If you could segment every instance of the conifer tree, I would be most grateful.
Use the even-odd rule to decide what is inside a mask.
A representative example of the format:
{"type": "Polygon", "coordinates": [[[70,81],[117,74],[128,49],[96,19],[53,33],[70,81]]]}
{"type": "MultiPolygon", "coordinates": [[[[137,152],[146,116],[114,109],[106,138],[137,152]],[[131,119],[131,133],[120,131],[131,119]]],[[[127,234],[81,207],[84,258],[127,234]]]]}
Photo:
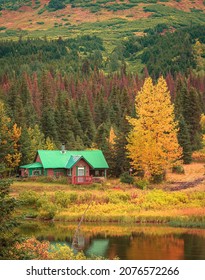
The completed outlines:
{"type": "MultiPolygon", "coordinates": [[[[13,231],[16,225],[17,225],[12,216],[16,203],[15,204],[15,199],[9,196],[9,188],[11,183],[10,180],[6,179],[1,179],[0,182],[0,214],[1,212],[0,219],[0,260],[8,260],[12,259],[13,253],[12,255],[13,249],[13,247],[16,240],[16,237],[14,231],[13,231]]],[[[4,171],[3,170],[1,164],[0,170],[4,171]]]]}
{"type": "Polygon", "coordinates": [[[56,124],[57,138],[60,145],[63,143],[67,144],[69,140],[69,132],[72,131],[72,127],[73,123],[71,123],[70,114],[68,105],[66,101],[66,97],[64,93],[59,93],[56,101],[55,120],[56,124]]]}
{"type": "Polygon", "coordinates": [[[180,80],[179,82],[178,80],[177,89],[177,94],[175,100],[175,117],[178,122],[178,131],[177,135],[179,144],[182,148],[182,154],[183,152],[182,158],[184,163],[186,164],[191,163],[192,159],[192,147],[190,137],[190,132],[188,128],[188,126],[184,118],[184,110],[183,105],[184,107],[183,99],[185,102],[185,95],[187,95],[187,92],[185,87],[180,80]]]}
{"type": "Polygon", "coordinates": [[[190,132],[190,138],[193,150],[200,150],[198,149],[202,148],[202,132],[200,123],[202,111],[201,110],[199,94],[194,88],[191,88],[189,92],[189,98],[190,102],[189,111],[188,117],[189,115],[189,119],[187,120],[190,132]]]}
{"type": "Polygon", "coordinates": [[[130,163],[127,156],[127,151],[126,147],[128,143],[127,138],[128,134],[130,130],[130,126],[125,116],[122,119],[121,124],[119,128],[119,130],[116,134],[116,137],[114,145],[115,151],[115,176],[119,176],[123,173],[129,170],[130,166],[130,163]]]}
{"type": "Polygon", "coordinates": [[[32,128],[28,128],[28,133],[30,140],[30,152],[27,157],[28,158],[28,162],[27,163],[33,162],[36,154],[37,150],[44,149],[45,141],[45,137],[43,133],[40,130],[39,126],[37,124],[32,128]]]}
{"type": "Polygon", "coordinates": [[[98,128],[95,136],[95,140],[94,141],[98,149],[100,149],[104,152],[108,150],[108,140],[107,142],[108,136],[108,130],[106,126],[104,125],[106,124],[101,124],[98,128]]]}
{"type": "Polygon", "coordinates": [[[179,80],[177,85],[177,89],[175,102],[175,106],[176,116],[179,116],[179,118],[181,114],[185,122],[189,132],[192,151],[196,150],[201,148],[202,139],[201,134],[202,136],[200,122],[201,116],[202,110],[201,112],[200,98],[199,93],[195,90],[192,87],[189,91],[184,81],[180,80],[179,80]]]}
{"type": "Polygon", "coordinates": [[[77,135],[75,142],[75,144],[74,149],[77,150],[83,150],[85,147],[83,142],[81,138],[79,138],[81,137],[77,135]]]}
{"type": "Polygon", "coordinates": [[[81,126],[84,132],[84,133],[87,137],[88,141],[84,143],[86,145],[84,146],[90,147],[93,141],[95,134],[95,126],[92,115],[88,101],[89,100],[85,97],[84,96],[82,104],[83,114],[84,117],[83,118],[81,121],[81,126]]]}
{"type": "Polygon", "coordinates": [[[30,154],[32,153],[31,148],[31,140],[29,135],[28,130],[26,126],[23,126],[22,128],[22,132],[19,140],[20,150],[22,156],[20,165],[29,164],[27,163],[31,162],[29,161],[34,159],[31,159],[30,154]]]}
{"type": "Polygon", "coordinates": [[[107,148],[104,152],[104,154],[108,163],[109,167],[109,172],[111,175],[115,175],[116,157],[116,152],[115,148],[116,140],[116,134],[114,128],[111,126],[109,133],[109,135],[107,139],[107,148]]]}
{"type": "Polygon", "coordinates": [[[99,127],[102,123],[110,121],[109,120],[109,105],[107,101],[105,100],[104,99],[102,90],[97,96],[94,102],[94,118],[96,127],[99,127]]]}
{"type": "Polygon", "coordinates": [[[36,118],[36,114],[33,105],[31,97],[26,80],[26,74],[23,74],[19,82],[18,89],[19,94],[24,110],[21,111],[24,111],[24,122],[18,123],[19,125],[26,124],[27,126],[31,126],[35,124],[36,118]]]}
{"type": "Polygon", "coordinates": [[[178,141],[180,146],[182,147],[183,151],[182,151],[183,153],[182,158],[184,163],[187,164],[191,163],[192,159],[192,151],[190,137],[189,131],[186,123],[182,115],[181,114],[179,118],[178,116],[178,124],[179,128],[178,135],[178,141]]]}
{"type": "Polygon", "coordinates": [[[153,85],[151,78],[146,79],[142,88],[136,98],[135,107],[136,105],[137,118],[128,118],[130,124],[133,127],[128,136],[128,143],[127,148],[128,152],[128,156],[131,160],[131,165],[137,170],[143,169],[146,178],[151,178],[149,177],[161,176],[167,168],[174,166],[182,156],[182,151],[178,143],[177,136],[177,124],[174,120],[174,106],[171,104],[170,95],[165,81],[161,76],[156,85],[153,85]]]}
{"type": "Polygon", "coordinates": [[[54,112],[52,108],[51,107],[47,107],[43,109],[41,120],[42,129],[45,136],[46,137],[50,137],[52,139],[57,140],[57,136],[56,125],[54,112]]]}

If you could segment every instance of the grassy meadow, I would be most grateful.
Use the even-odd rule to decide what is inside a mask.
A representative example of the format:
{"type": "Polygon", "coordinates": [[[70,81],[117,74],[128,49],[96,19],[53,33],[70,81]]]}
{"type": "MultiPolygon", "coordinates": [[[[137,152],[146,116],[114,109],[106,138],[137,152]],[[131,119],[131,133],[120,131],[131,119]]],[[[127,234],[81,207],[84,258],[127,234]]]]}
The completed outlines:
{"type": "Polygon", "coordinates": [[[45,178],[40,178],[35,181],[15,181],[11,188],[11,194],[18,200],[18,206],[15,214],[23,219],[52,220],[66,222],[76,222],[80,220],[89,204],[84,220],[86,222],[121,223],[129,224],[134,223],[166,223],[172,226],[193,227],[205,227],[205,186],[204,167],[203,163],[191,163],[193,164],[184,166],[185,174],[175,174],[168,171],[166,183],[156,184],[143,185],[140,190],[140,185],[131,185],[122,183],[117,179],[109,179],[100,184],[94,184],[87,186],[75,186],[66,184],[62,178],[45,183],[45,178]],[[174,190],[174,186],[181,186],[182,190],[174,190]],[[182,188],[185,182],[190,184],[187,188],[182,188]],[[193,183],[197,178],[201,178],[201,182],[193,183]]]}

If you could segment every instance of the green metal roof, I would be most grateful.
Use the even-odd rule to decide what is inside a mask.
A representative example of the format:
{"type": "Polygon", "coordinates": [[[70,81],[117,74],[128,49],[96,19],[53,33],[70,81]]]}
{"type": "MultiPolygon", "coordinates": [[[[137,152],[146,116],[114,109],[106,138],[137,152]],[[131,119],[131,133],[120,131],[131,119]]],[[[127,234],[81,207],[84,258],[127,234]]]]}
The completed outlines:
{"type": "Polygon", "coordinates": [[[41,160],[44,169],[45,168],[71,168],[76,162],[82,158],[89,164],[94,168],[101,168],[105,169],[109,167],[106,161],[102,152],[102,151],[98,150],[94,150],[74,151],[65,151],[63,152],[59,150],[38,150],[38,154],[41,160]]]}
{"type": "Polygon", "coordinates": [[[33,168],[43,168],[43,165],[42,164],[38,162],[35,162],[33,163],[21,166],[19,167],[22,168],[30,169],[33,168]]]}
{"type": "Polygon", "coordinates": [[[67,164],[66,167],[67,168],[69,169],[74,165],[82,158],[83,158],[83,157],[79,155],[77,156],[70,156],[70,159],[69,159],[67,164]]]}

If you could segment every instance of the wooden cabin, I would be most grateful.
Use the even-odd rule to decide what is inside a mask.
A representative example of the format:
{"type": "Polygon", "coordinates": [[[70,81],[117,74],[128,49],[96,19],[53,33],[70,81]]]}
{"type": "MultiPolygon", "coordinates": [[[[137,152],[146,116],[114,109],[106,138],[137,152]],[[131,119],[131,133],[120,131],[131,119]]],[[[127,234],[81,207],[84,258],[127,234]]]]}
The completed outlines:
{"type": "Polygon", "coordinates": [[[73,184],[89,184],[93,182],[96,182],[103,178],[106,178],[107,170],[109,167],[103,154],[102,151],[98,150],[71,151],[64,150],[38,150],[35,158],[34,162],[29,164],[20,166],[21,175],[22,177],[43,176],[56,176],[54,177],[66,176],[69,182],[73,184]]]}

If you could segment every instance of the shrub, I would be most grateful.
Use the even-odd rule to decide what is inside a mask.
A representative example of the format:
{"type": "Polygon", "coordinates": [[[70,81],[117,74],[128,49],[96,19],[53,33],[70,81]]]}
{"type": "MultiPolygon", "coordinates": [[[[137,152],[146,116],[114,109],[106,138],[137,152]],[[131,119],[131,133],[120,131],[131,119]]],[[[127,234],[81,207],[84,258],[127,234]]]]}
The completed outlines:
{"type": "Polygon", "coordinates": [[[134,178],[128,173],[130,172],[123,172],[125,173],[121,174],[120,178],[120,182],[129,184],[133,184],[134,182],[134,178]]]}
{"type": "Polygon", "coordinates": [[[36,206],[37,204],[37,208],[39,208],[48,203],[49,203],[49,200],[46,194],[44,193],[37,201],[36,206]]]}
{"type": "Polygon", "coordinates": [[[32,205],[30,206],[36,205],[39,198],[40,197],[36,192],[32,191],[27,191],[20,193],[19,198],[19,202],[23,205],[32,205]]]}
{"type": "Polygon", "coordinates": [[[152,174],[151,177],[150,181],[155,184],[161,183],[164,179],[165,181],[166,176],[166,172],[164,171],[163,173],[159,174],[152,174]]]}
{"type": "Polygon", "coordinates": [[[16,254],[15,259],[24,260],[45,260],[49,258],[48,251],[50,246],[49,242],[45,241],[41,242],[35,239],[36,238],[31,238],[26,240],[21,243],[17,242],[15,246],[16,250],[16,254]]]}
{"type": "Polygon", "coordinates": [[[59,191],[55,193],[55,203],[59,205],[64,208],[67,208],[69,204],[76,202],[76,201],[78,197],[77,193],[73,192],[67,194],[67,193],[60,191],[59,191]]]}
{"type": "Polygon", "coordinates": [[[137,188],[138,186],[138,188],[143,190],[147,189],[147,188],[149,184],[149,182],[145,179],[137,179],[139,180],[135,181],[135,183],[134,183],[137,188]]]}
{"type": "Polygon", "coordinates": [[[4,26],[1,26],[0,29],[0,31],[8,29],[4,26]]]}
{"type": "Polygon", "coordinates": [[[86,260],[86,256],[82,253],[84,252],[78,252],[76,255],[73,250],[66,245],[56,244],[58,245],[52,246],[51,245],[51,250],[49,254],[49,259],[56,260],[86,260]]]}
{"type": "Polygon", "coordinates": [[[51,203],[46,202],[48,203],[42,205],[39,210],[39,214],[38,216],[40,219],[51,220],[54,218],[57,212],[57,207],[54,203],[50,202],[51,203]]]}
{"type": "Polygon", "coordinates": [[[58,206],[59,205],[64,208],[68,208],[67,207],[70,201],[68,196],[65,192],[59,191],[55,193],[55,199],[54,197],[55,201],[55,202],[58,206]]]}
{"type": "Polygon", "coordinates": [[[173,173],[180,174],[184,174],[185,172],[183,166],[179,165],[177,166],[173,166],[172,171],[173,173]]]}
{"type": "Polygon", "coordinates": [[[116,204],[121,202],[125,202],[129,200],[130,200],[130,195],[128,193],[122,192],[118,192],[114,193],[110,193],[108,197],[110,203],[116,204]]]}
{"type": "Polygon", "coordinates": [[[49,4],[48,5],[48,9],[50,9],[52,11],[58,10],[60,9],[64,9],[66,6],[64,2],[66,1],[64,0],[50,0],[49,4]]]}

